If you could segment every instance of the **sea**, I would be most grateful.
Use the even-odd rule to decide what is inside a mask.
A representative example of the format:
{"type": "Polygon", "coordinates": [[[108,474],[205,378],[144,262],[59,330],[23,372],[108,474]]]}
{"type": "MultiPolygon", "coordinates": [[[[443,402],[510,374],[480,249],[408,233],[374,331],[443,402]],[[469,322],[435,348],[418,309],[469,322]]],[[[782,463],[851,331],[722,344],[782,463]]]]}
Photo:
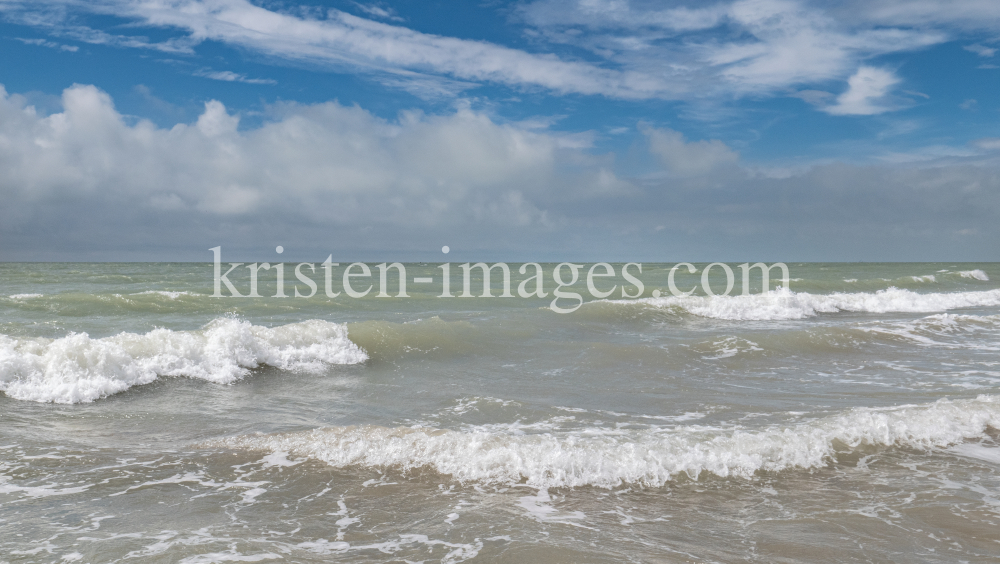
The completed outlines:
{"type": "MultiPolygon", "coordinates": [[[[623,264],[611,263],[614,276],[595,279],[601,299],[588,292],[585,264],[563,314],[552,308],[555,264],[541,264],[544,297],[517,293],[524,274],[512,262],[509,298],[499,268],[492,270],[490,297],[483,297],[481,268],[470,272],[471,296],[463,297],[463,269],[451,263],[447,298],[440,263],[406,263],[406,296],[400,296],[398,269],[389,269],[384,295],[376,266],[350,280],[355,290],[374,287],[364,298],[347,295],[337,265],[328,298],[319,262],[300,270],[318,286],[315,296],[286,263],[280,292],[275,268],[259,271],[259,297],[215,296],[213,263],[0,263],[0,559],[1,563],[434,562],[558,563],[791,562],[997,562],[1000,558],[1000,263],[790,263],[787,286],[774,269],[766,292],[757,269],[745,294],[736,263],[731,294],[723,267],[709,268],[708,289],[700,285],[707,265],[641,264],[630,268],[642,289],[621,276],[623,264]]],[[[247,268],[240,266],[228,278],[241,294],[249,293],[247,268]]]]}

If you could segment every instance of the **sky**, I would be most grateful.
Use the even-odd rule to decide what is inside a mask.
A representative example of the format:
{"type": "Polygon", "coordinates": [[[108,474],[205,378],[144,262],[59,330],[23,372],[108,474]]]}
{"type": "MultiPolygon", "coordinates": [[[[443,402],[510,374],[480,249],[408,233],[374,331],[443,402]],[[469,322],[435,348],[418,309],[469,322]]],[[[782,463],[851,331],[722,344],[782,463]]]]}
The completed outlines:
{"type": "Polygon", "coordinates": [[[274,247],[284,246],[284,260],[334,260],[679,261],[1000,261],[1000,3],[993,0],[747,0],[727,1],[561,0],[485,1],[59,0],[0,0],[0,261],[208,261],[219,245],[225,259],[275,260],[274,247]]]}

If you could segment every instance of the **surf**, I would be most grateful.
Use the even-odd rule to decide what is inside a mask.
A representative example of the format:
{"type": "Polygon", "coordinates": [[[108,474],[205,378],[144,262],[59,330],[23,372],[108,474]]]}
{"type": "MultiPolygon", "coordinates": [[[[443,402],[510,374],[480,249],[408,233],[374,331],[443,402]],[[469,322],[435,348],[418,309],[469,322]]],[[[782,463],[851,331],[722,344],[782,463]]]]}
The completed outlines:
{"type": "Polygon", "coordinates": [[[368,355],[348,338],[345,325],[319,320],[312,320],[271,328],[252,324],[248,321],[227,317],[215,319],[197,331],[177,331],[161,328],[142,334],[125,332],[105,338],[92,338],[86,333],[71,333],[58,339],[0,337],[0,390],[13,399],[70,404],[93,401],[166,377],[189,377],[227,385],[247,376],[252,370],[265,365],[291,371],[319,372],[329,365],[362,363],[368,359],[368,355]]]}

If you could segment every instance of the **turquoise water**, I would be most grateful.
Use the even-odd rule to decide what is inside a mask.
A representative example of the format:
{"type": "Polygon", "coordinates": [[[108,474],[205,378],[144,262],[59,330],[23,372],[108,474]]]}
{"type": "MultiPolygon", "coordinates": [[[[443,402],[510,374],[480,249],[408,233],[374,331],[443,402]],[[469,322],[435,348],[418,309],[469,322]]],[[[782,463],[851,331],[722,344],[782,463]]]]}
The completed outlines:
{"type": "MultiPolygon", "coordinates": [[[[604,301],[591,297],[584,277],[569,289],[587,300],[571,314],[552,311],[553,264],[544,265],[546,298],[518,297],[519,265],[511,263],[513,298],[462,297],[462,270],[451,264],[451,298],[443,298],[438,264],[406,264],[408,297],[379,297],[378,268],[354,286],[375,286],[366,298],[326,297],[318,263],[316,296],[276,298],[274,271],[260,271],[259,298],[213,297],[213,264],[0,264],[0,562],[424,561],[555,562],[993,561],[1000,515],[1000,357],[1000,264],[789,264],[790,285],[763,295],[757,277],[744,297],[736,263],[734,295],[674,297],[668,287],[669,264],[642,264],[643,293],[620,275],[597,280],[599,290],[616,289],[604,301]]],[[[699,286],[705,263],[677,271],[674,282],[682,291],[699,286]]],[[[284,292],[309,291],[286,264],[284,292]]],[[[718,266],[709,273],[710,288],[722,292],[726,277],[718,266]]],[[[246,293],[250,279],[242,266],[230,279],[246,293]]],[[[482,293],[480,274],[470,277],[476,296],[482,293]]],[[[343,263],[331,280],[341,292],[343,263]]],[[[492,294],[504,292],[495,269],[492,294]]],[[[392,272],[387,293],[400,291],[392,272]]]]}

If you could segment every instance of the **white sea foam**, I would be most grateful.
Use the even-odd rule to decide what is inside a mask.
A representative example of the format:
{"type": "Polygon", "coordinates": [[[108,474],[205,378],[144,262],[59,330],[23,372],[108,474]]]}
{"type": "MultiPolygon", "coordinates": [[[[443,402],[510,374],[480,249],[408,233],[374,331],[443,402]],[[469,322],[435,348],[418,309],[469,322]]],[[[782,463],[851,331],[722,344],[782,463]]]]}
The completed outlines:
{"type": "Polygon", "coordinates": [[[752,341],[731,336],[722,339],[711,344],[713,348],[712,353],[701,357],[706,360],[716,360],[733,357],[741,353],[764,350],[758,344],[752,341]]]}
{"type": "Polygon", "coordinates": [[[917,276],[910,276],[909,279],[916,282],[936,282],[936,276],[932,274],[931,275],[917,276]]]}
{"type": "Polygon", "coordinates": [[[133,294],[131,295],[158,295],[166,297],[172,300],[176,299],[183,295],[184,296],[189,296],[198,295],[191,292],[185,291],[173,291],[151,290],[145,291],[133,294]]]}
{"type": "Polygon", "coordinates": [[[704,317],[732,320],[783,320],[808,318],[823,313],[852,312],[884,313],[891,312],[932,313],[961,308],[992,306],[1000,305],[1000,290],[945,293],[918,293],[904,289],[892,288],[871,293],[841,293],[823,294],[799,293],[783,288],[763,294],[724,296],[702,296],[647,298],[636,300],[612,300],[608,303],[625,304],[644,304],[665,308],[679,308],[689,313],[704,317]]]}
{"type": "Polygon", "coordinates": [[[683,473],[695,479],[704,472],[723,477],[749,477],[759,471],[778,471],[794,468],[819,468],[831,463],[837,452],[863,445],[928,449],[958,444],[966,439],[984,437],[987,427],[1000,428],[1000,397],[984,395],[977,398],[889,408],[858,408],[833,416],[787,426],[776,426],[755,430],[709,428],[697,425],[637,431],[597,428],[561,433],[518,434],[498,432],[496,427],[470,427],[463,431],[422,428],[389,428],[370,425],[316,429],[311,431],[264,435],[247,435],[205,443],[200,446],[279,452],[320,460],[336,467],[354,466],[401,469],[429,468],[462,481],[509,485],[523,482],[538,488],[587,486],[613,487],[628,483],[659,486],[683,473]]]}
{"type": "Polygon", "coordinates": [[[865,331],[886,334],[904,338],[924,346],[934,346],[947,348],[997,351],[996,331],[1000,326],[1000,316],[976,316],[945,313],[933,315],[916,320],[899,322],[879,321],[868,327],[860,327],[865,331]],[[981,339],[970,338],[977,333],[983,334],[981,339]]]}
{"type": "Polygon", "coordinates": [[[110,337],[94,339],[83,333],[73,333],[58,339],[16,339],[0,334],[0,391],[13,398],[43,402],[70,403],[87,402],[125,390],[136,385],[146,384],[164,376],[185,376],[220,383],[231,383],[247,375],[250,369],[265,365],[296,371],[318,371],[328,364],[350,364],[364,362],[368,355],[348,339],[345,325],[313,320],[272,328],[252,325],[248,322],[230,318],[219,318],[197,331],[177,331],[157,329],[145,334],[123,333],[110,337]]]}
{"type": "Polygon", "coordinates": [[[962,271],[958,273],[961,277],[966,278],[974,279],[982,281],[988,281],[989,279],[988,275],[982,270],[976,269],[977,270],[966,271],[962,271]]]}
{"type": "Polygon", "coordinates": [[[12,299],[17,300],[32,299],[36,298],[43,297],[43,294],[31,293],[27,293],[25,294],[20,294],[10,295],[9,298],[12,299]]]}
{"type": "Polygon", "coordinates": [[[980,460],[991,463],[1000,467],[1000,448],[993,447],[972,443],[962,443],[947,450],[957,455],[980,460]]]}

